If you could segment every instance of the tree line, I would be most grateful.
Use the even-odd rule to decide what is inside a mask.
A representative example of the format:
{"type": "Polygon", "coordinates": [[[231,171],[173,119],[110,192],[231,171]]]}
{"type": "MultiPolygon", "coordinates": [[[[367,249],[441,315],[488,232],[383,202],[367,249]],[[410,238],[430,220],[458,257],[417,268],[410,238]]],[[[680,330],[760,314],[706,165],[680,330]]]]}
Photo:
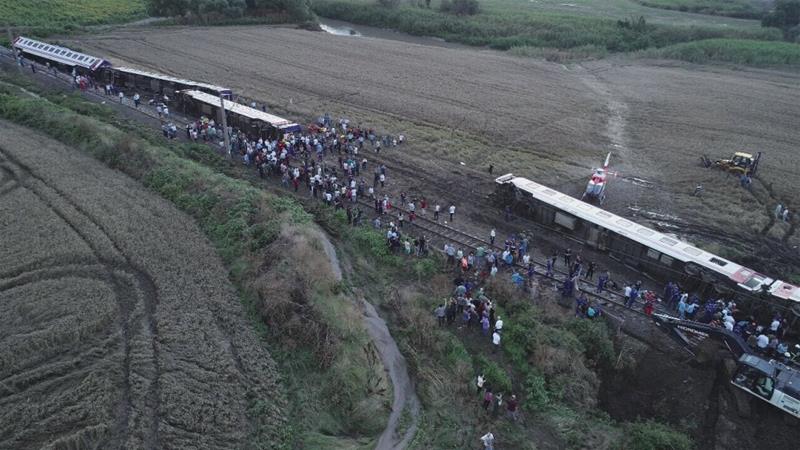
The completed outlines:
{"type": "Polygon", "coordinates": [[[294,20],[306,20],[311,17],[308,0],[147,0],[148,11],[150,15],[163,17],[192,16],[205,20],[219,18],[240,18],[246,16],[265,16],[273,14],[283,14],[294,20]]]}

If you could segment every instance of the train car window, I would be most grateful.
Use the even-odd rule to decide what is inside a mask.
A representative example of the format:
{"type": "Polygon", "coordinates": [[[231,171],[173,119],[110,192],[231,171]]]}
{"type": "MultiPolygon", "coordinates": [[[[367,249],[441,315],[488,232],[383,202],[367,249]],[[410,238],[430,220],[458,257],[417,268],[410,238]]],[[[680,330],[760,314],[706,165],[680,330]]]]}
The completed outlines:
{"type": "Polygon", "coordinates": [[[759,395],[767,399],[771,398],[774,391],[774,381],[771,377],[763,376],[757,379],[754,385],[754,391],[759,395]]]}
{"type": "Polygon", "coordinates": [[[665,254],[662,254],[660,258],[660,261],[664,264],[668,266],[670,266],[673,264],[674,260],[675,259],[665,254]]]}
{"type": "Polygon", "coordinates": [[[726,266],[728,263],[725,261],[715,257],[710,258],[710,262],[714,263],[722,267],[726,266]]]}
{"type": "Polygon", "coordinates": [[[682,250],[686,253],[694,256],[698,256],[702,253],[701,252],[699,249],[692,247],[687,246],[682,250]]]}
{"type": "Polygon", "coordinates": [[[647,256],[652,259],[658,260],[660,255],[660,254],[661,253],[656,250],[652,249],[648,249],[646,253],[647,256]]]}
{"type": "Polygon", "coordinates": [[[544,193],[551,196],[559,194],[557,192],[550,189],[546,189],[542,192],[544,193]]]}
{"type": "Polygon", "coordinates": [[[633,223],[627,220],[623,219],[619,219],[616,223],[619,225],[627,228],[632,226],[633,224],[633,223]]]}
{"type": "Polygon", "coordinates": [[[655,232],[652,230],[645,228],[639,228],[637,231],[637,233],[645,236],[652,236],[655,232]]]}
{"type": "Polygon", "coordinates": [[[659,241],[659,242],[672,246],[679,244],[677,243],[679,242],[675,240],[667,237],[662,237],[659,241]]]}

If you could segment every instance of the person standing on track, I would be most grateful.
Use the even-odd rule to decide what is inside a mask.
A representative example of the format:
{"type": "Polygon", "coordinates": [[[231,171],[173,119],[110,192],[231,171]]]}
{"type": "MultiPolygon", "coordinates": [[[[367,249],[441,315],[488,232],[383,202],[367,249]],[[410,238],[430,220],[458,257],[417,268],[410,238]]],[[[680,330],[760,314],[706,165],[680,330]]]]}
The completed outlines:
{"type": "Polygon", "coordinates": [[[135,93],[133,97],[134,105],[136,109],[138,109],[140,104],[140,95],[137,93],[135,93]]]}
{"type": "Polygon", "coordinates": [[[454,220],[454,216],[456,208],[454,204],[450,204],[452,205],[449,208],[449,213],[450,221],[453,222],[454,220]]]}
{"type": "Polygon", "coordinates": [[[592,280],[596,265],[594,264],[596,263],[589,261],[587,271],[585,275],[585,278],[590,281],[592,280]]]}
{"type": "Polygon", "coordinates": [[[493,245],[494,245],[495,240],[496,236],[496,231],[493,227],[490,232],[490,244],[493,245]]]}
{"type": "Polygon", "coordinates": [[[564,264],[569,270],[571,264],[572,252],[571,248],[567,248],[564,253],[563,256],[564,264]]]}
{"type": "Polygon", "coordinates": [[[438,222],[439,218],[440,209],[441,209],[440,205],[437,203],[434,207],[434,220],[438,222]]]}

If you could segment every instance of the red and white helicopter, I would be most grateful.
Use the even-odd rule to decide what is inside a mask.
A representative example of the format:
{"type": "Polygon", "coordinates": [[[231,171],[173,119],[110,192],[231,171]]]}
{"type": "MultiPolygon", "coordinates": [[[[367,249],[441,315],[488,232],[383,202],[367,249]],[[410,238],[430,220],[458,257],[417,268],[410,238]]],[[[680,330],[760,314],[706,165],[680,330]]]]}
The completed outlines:
{"type": "Polygon", "coordinates": [[[607,182],[607,178],[609,173],[608,168],[609,166],[611,153],[609,152],[602,167],[594,169],[594,172],[591,177],[581,198],[581,200],[588,201],[597,201],[601,204],[605,201],[605,191],[607,182]]]}

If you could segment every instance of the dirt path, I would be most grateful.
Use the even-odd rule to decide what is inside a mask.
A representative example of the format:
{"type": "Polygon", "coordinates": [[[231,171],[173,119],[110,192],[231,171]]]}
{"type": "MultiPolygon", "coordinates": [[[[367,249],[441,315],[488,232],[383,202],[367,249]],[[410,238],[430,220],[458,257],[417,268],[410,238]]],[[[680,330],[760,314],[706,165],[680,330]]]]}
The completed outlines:
{"type": "MultiPolygon", "coordinates": [[[[372,304],[362,298],[361,300],[364,313],[364,325],[376,348],[393,387],[393,398],[392,411],[386,426],[379,439],[375,450],[400,450],[405,449],[416,434],[420,409],[420,403],[409,375],[406,362],[390,332],[384,320],[380,317],[372,304]],[[400,423],[405,411],[409,414],[411,422],[404,431],[400,429],[400,423]]],[[[328,258],[336,280],[342,280],[342,271],[339,260],[333,245],[325,234],[320,231],[319,235],[325,253],[328,258]]]]}
{"type": "Polygon", "coordinates": [[[380,318],[372,304],[362,299],[365,314],[364,319],[367,330],[377,348],[393,386],[394,399],[390,416],[386,427],[380,437],[375,450],[398,450],[406,448],[416,433],[420,408],[420,403],[408,373],[407,365],[388,329],[384,320],[380,318]],[[398,428],[404,411],[408,411],[412,422],[404,431],[398,428]]]}

